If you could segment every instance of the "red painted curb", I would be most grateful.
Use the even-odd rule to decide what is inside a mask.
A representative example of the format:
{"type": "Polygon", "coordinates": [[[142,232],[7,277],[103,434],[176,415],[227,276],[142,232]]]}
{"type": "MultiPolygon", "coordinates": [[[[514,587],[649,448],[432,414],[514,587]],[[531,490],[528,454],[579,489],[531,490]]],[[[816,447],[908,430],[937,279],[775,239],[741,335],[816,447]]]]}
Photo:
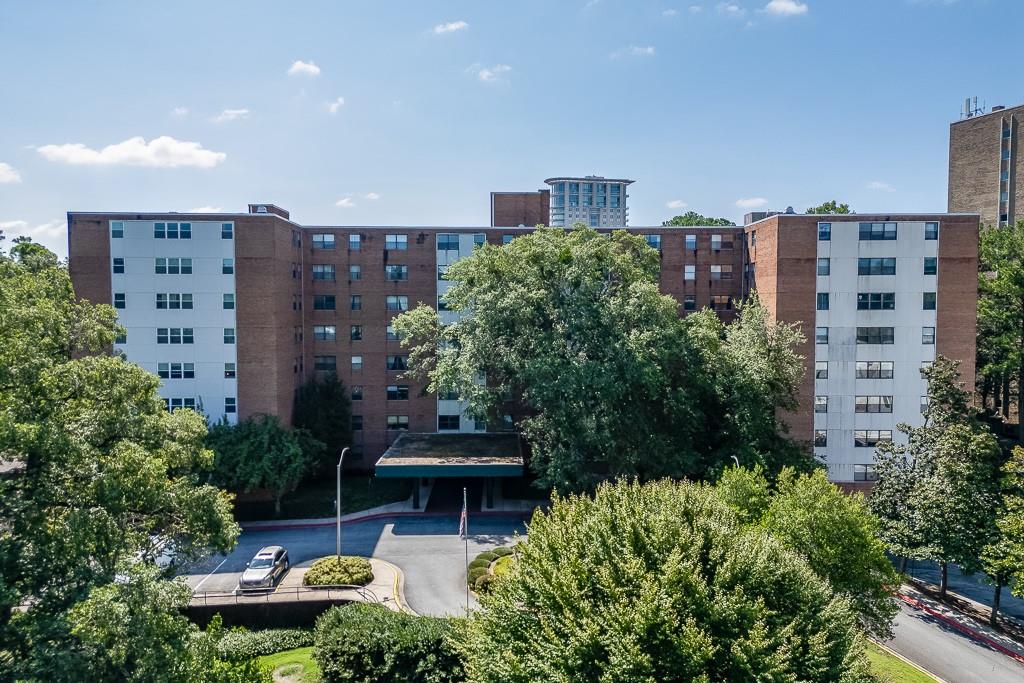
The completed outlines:
{"type": "MultiPolygon", "coordinates": [[[[404,517],[436,518],[447,517],[458,518],[458,512],[423,513],[425,512],[402,511],[404,512],[377,513],[353,519],[342,519],[342,525],[349,525],[382,519],[404,517]]],[[[337,522],[333,519],[322,521],[305,523],[246,526],[246,523],[239,523],[243,530],[250,531],[264,531],[287,530],[334,527],[337,522]]],[[[525,519],[532,515],[532,512],[481,511],[470,515],[470,519],[482,517],[521,517],[525,519]]]]}
{"type": "Polygon", "coordinates": [[[1024,664],[1024,657],[987,636],[964,625],[929,607],[921,601],[897,592],[897,597],[913,607],[923,611],[941,621],[945,624],[1011,658],[1020,663],[1024,664]]]}

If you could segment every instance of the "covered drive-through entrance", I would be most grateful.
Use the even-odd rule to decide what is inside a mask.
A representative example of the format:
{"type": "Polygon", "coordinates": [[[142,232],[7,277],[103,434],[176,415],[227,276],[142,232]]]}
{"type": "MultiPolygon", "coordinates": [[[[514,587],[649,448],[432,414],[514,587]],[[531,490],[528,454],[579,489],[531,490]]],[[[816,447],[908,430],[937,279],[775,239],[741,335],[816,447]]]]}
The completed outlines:
{"type": "MultiPolygon", "coordinates": [[[[414,479],[414,508],[421,509],[420,482],[426,479],[448,479],[457,478],[482,480],[486,507],[493,507],[495,479],[506,477],[521,477],[523,473],[523,458],[518,434],[492,433],[471,434],[459,433],[447,434],[435,433],[406,433],[399,436],[375,464],[375,477],[405,477],[414,479]]],[[[446,487],[439,487],[439,493],[446,487]]]]}

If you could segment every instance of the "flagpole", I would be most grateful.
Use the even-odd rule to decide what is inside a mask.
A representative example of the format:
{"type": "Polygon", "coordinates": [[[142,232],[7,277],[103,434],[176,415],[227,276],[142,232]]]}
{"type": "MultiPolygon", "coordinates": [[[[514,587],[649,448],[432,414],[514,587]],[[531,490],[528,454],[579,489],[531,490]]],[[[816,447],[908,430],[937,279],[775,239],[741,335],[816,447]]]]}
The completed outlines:
{"type": "Polygon", "coordinates": [[[464,528],[466,575],[466,614],[469,615],[470,595],[470,591],[468,575],[469,571],[468,528],[468,513],[466,488],[464,486],[463,493],[463,512],[464,528]]]}

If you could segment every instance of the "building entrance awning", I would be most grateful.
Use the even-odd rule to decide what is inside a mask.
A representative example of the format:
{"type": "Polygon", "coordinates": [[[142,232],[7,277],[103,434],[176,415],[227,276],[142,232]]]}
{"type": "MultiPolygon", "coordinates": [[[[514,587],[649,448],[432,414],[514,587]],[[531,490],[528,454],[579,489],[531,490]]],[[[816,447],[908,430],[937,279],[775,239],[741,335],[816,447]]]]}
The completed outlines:
{"type": "Polygon", "coordinates": [[[399,436],[375,464],[375,477],[517,477],[523,475],[523,459],[518,434],[406,433],[399,436]]]}

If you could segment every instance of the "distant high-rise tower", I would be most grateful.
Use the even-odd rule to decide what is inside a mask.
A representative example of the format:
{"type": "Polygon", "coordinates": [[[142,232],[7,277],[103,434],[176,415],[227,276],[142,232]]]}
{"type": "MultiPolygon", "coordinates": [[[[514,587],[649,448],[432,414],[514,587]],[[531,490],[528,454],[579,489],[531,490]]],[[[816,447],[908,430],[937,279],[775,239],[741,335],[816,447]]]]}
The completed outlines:
{"type": "Polygon", "coordinates": [[[1008,225],[1024,218],[1024,211],[1018,208],[1024,206],[1024,184],[1021,180],[1024,168],[1020,153],[1022,139],[1020,125],[1024,116],[1024,105],[1011,108],[993,107],[988,114],[967,107],[962,119],[950,125],[948,211],[956,213],[979,213],[983,225],[1008,225]]]}
{"type": "Polygon", "coordinates": [[[583,177],[555,177],[546,179],[545,183],[550,186],[550,214],[549,225],[554,227],[567,226],[580,222],[593,227],[623,227],[628,225],[627,187],[635,181],[626,179],[609,179],[598,176],[587,176],[583,177]]]}

